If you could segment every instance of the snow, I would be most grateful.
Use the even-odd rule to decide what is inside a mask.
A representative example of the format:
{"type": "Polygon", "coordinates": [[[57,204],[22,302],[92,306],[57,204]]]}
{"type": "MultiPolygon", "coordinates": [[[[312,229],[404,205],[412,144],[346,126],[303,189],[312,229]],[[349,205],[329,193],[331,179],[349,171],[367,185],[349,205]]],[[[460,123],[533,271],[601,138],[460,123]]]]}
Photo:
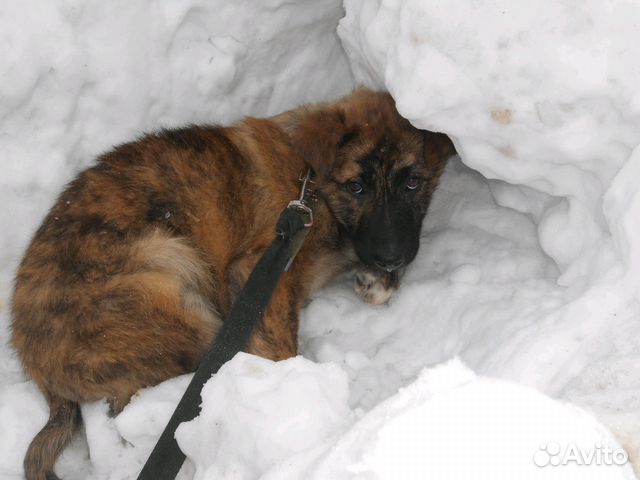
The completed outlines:
{"type": "Polygon", "coordinates": [[[270,467],[296,454],[303,452],[328,439],[337,432],[344,430],[351,421],[351,411],[348,405],[348,378],[345,372],[335,364],[317,364],[298,356],[278,363],[241,353],[223,367],[215,378],[207,383],[202,393],[203,405],[200,416],[192,422],[182,423],[175,435],[182,450],[196,466],[196,480],[225,478],[248,479],[257,478],[270,467]]]}
{"type": "MultiPolygon", "coordinates": [[[[337,27],[357,82],[388,89],[396,99],[400,112],[417,126],[445,132],[452,137],[463,163],[482,174],[494,205],[507,208],[484,217],[482,238],[487,233],[500,237],[480,246],[476,238],[450,237],[452,224],[438,225],[435,237],[458,251],[444,261],[448,272],[453,267],[480,263],[481,276],[467,301],[457,298],[455,292],[467,275],[474,281],[477,275],[457,272],[450,277],[456,287],[447,291],[450,312],[432,312],[443,327],[436,346],[442,349],[426,360],[437,364],[452,354],[461,356],[476,372],[529,384],[546,393],[586,406],[613,429],[633,457],[639,453],[638,414],[640,379],[636,366],[640,360],[640,335],[638,293],[640,274],[637,261],[640,244],[638,234],[637,174],[640,137],[640,94],[636,80],[640,65],[633,35],[640,20],[640,6],[626,1],[530,2],[509,0],[458,2],[445,8],[435,2],[345,0],[346,15],[337,27]],[[499,279],[506,281],[500,292],[480,291],[499,279]],[[526,272],[536,258],[548,266],[526,272]],[[518,212],[522,214],[520,225],[509,224],[518,212]],[[463,259],[470,250],[476,251],[472,262],[463,259]]],[[[428,255],[441,262],[433,244],[427,243],[428,255]]],[[[480,217],[466,209],[471,223],[480,217]]]]}
{"type": "Polygon", "coordinates": [[[415,382],[373,409],[352,426],[349,431],[318,454],[311,471],[300,469],[307,461],[301,458],[275,468],[261,478],[268,480],[295,478],[321,479],[380,478],[421,479],[426,478],[549,478],[576,479],[635,478],[627,463],[625,453],[606,430],[592,417],[574,406],[557,402],[529,388],[507,382],[476,376],[456,359],[434,368],[424,370],[415,382]],[[583,459],[601,457],[600,465],[585,465],[583,459]],[[565,451],[557,451],[561,444],[571,446],[565,451]]]}
{"type": "MultiPolygon", "coordinates": [[[[268,1],[170,0],[132,1],[27,0],[0,4],[0,148],[2,159],[0,229],[0,479],[19,480],[24,450],[47,418],[46,404],[7,346],[11,279],[25,245],[61,187],[103,150],[152,129],[192,122],[230,122],[245,115],[268,116],[305,102],[338,98],[359,83],[390,90],[402,114],[416,126],[449,133],[461,155],[449,165],[423,230],[421,251],[388,306],[370,307],[356,298],[347,275],[319,293],[302,313],[300,356],[277,364],[241,353],[204,387],[202,416],[179,428],[178,439],[189,459],[180,478],[390,478],[423,474],[435,478],[500,478],[633,478],[629,466],[596,465],[595,458],[607,448],[623,448],[640,472],[640,227],[640,148],[640,54],[636,40],[640,5],[618,0],[461,0],[446,5],[422,0],[268,1]],[[533,461],[557,452],[567,465],[539,467],[533,461]],[[589,467],[574,462],[577,451],[592,456],[589,467]]],[[[140,392],[117,418],[109,419],[105,402],[83,406],[84,430],[60,458],[57,471],[66,479],[130,479],[136,475],[190,378],[186,375],[140,392]]]]}

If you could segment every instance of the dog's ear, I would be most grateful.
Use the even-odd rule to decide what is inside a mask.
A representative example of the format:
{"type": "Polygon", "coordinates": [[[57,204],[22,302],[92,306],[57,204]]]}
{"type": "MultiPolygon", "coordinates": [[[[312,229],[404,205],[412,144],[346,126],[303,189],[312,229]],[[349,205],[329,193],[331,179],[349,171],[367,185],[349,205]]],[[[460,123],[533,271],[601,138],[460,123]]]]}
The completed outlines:
{"type": "Polygon", "coordinates": [[[424,160],[430,171],[430,183],[435,187],[438,183],[440,177],[445,169],[448,159],[456,153],[453,143],[446,134],[438,133],[424,130],[423,133],[423,152],[424,160]]]}
{"type": "Polygon", "coordinates": [[[343,138],[347,135],[344,114],[340,108],[333,108],[310,112],[303,117],[295,128],[291,135],[291,143],[294,150],[306,164],[312,168],[318,176],[323,177],[330,172],[336,160],[337,152],[343,138]]]}

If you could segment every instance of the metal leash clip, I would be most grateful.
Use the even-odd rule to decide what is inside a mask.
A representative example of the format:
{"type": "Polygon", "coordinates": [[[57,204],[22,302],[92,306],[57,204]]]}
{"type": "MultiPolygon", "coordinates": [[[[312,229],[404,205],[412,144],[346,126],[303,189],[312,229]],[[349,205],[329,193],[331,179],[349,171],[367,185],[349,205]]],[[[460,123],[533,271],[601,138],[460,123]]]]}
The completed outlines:
{"type": "Polygon", "coordinates": [[[304,177],[300,176],[299,180],[303,182],[300,198],[297,200],[290,201],[287,208],[293,208],[299,213],[306,216],[307,219],[304,224],[305,228],[310,228],[313,224],[313,208],[307,203],[313,201],[313,197],[314,191],[309,188],[309,183],[314,183],[311,179],[311,171],[309,168],[304,177]]]}
{"type": "Polygon", "coordinates": [[[300,179],[303,183],[300,198],[289,202],[285,211],[289,213],[283,213],[279,222],[280,228],[277,228],[277,234],[283,237],[288,236],[292,244],[291,253],[286,265],[285,272],[289,269],[295,257],[299,251],[314,221],[313,208],[313,202],[315,201],[314,192],[308,185],[313,182],[311,179],[311,170],[308,170],[304,177],[300,176],[300,179]],[[284,222],[282,219],[288,219],[284,222]]]}

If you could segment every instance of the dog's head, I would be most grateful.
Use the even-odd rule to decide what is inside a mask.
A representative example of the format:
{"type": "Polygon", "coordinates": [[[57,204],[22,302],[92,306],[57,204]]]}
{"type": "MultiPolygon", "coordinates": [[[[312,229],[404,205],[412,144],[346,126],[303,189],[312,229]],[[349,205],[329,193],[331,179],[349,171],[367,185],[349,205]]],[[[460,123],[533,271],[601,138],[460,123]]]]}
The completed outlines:
{"type": "Polygon", "coordinates": [[[411,262],[417,254],[422,223],[432,195],[448,159],[455,152],[452,143],[445,135],[418,130],[398,114],[391,95],[362,89],[335,103],[307,107],[298,118],[291,132],[293,148],[315,171],[318,190],[343,230],[350,237],[360,261],[371,267],[388,271],[393,271],[411,262]]]}

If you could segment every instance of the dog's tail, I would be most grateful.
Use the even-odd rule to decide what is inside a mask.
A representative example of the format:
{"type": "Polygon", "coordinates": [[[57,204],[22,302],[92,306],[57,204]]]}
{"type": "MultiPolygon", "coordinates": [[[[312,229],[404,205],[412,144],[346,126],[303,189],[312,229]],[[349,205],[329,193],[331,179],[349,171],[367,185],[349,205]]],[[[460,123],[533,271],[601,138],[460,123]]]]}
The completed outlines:
{"type": "Polygon", "coordinates": [[[70,441],[75,430],[80,423],[81,419],[79,405],[74,402],[50,395],[48,395],[50,414],[49,420],[32,441],[27,451],[24,461],[24,471],[26,480],[54,480],[58,479],[53,470],[56,459],[70,441]]]}

